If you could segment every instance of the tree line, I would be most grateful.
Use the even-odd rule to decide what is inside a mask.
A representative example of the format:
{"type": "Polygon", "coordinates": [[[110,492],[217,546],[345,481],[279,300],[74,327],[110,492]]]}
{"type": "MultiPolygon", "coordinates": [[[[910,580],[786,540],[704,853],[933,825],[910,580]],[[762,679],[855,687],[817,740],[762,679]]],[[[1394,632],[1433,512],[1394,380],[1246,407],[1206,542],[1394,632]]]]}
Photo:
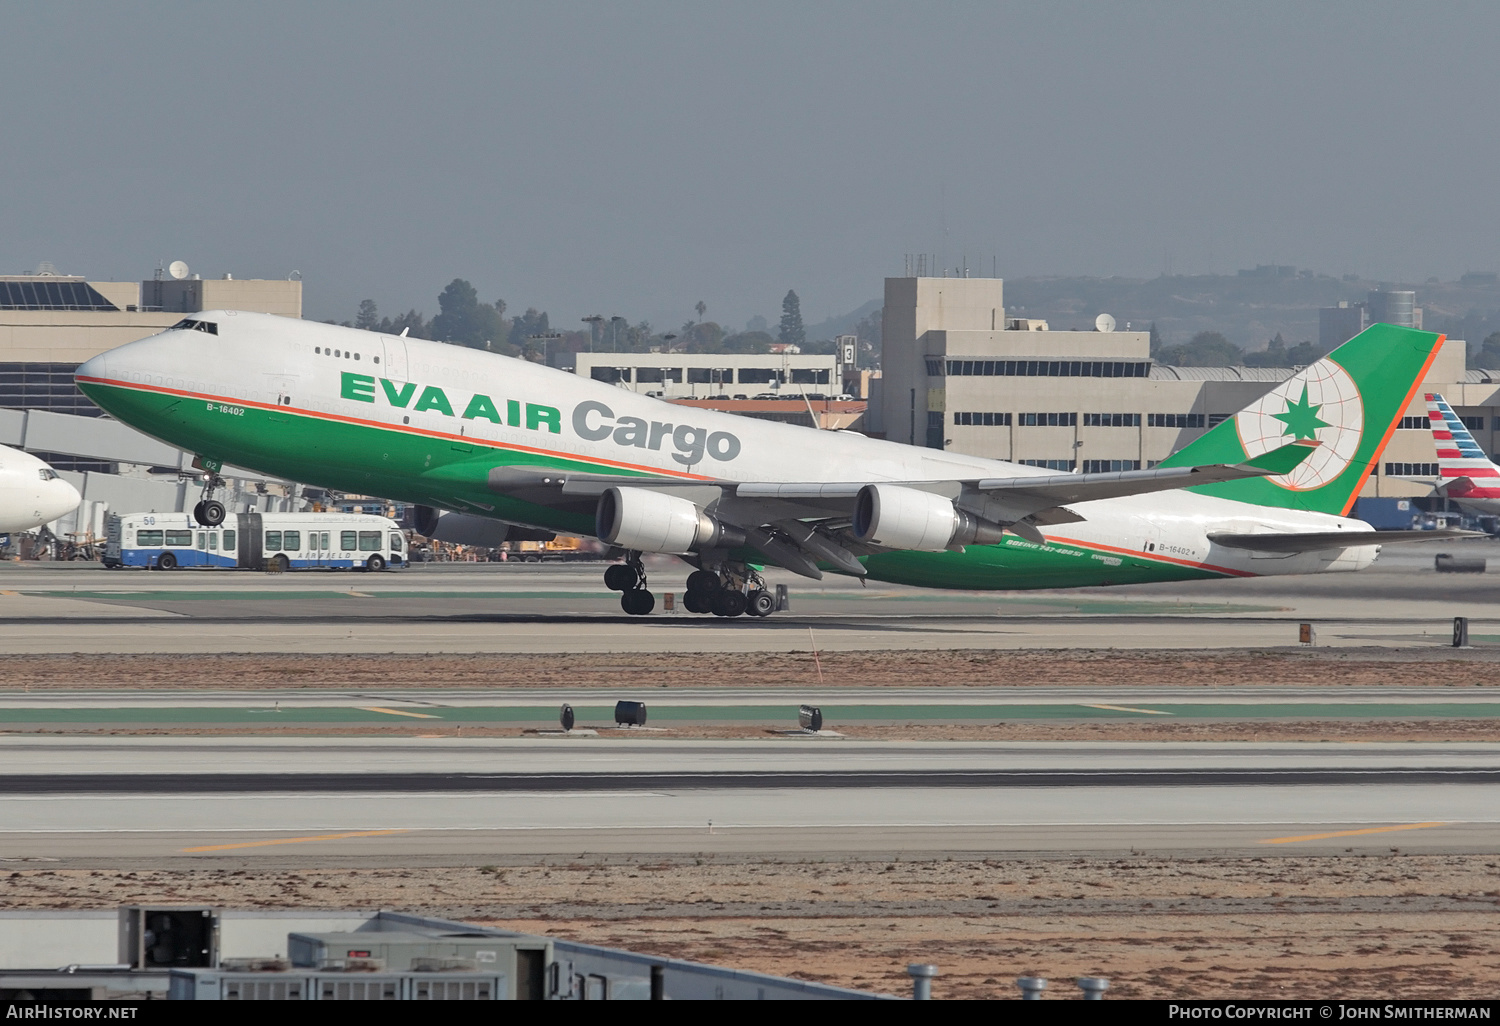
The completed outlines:
{"type": "Polygon", "coordinates": [[[1173,366],[1202,367],[1244,366],[1253,367],[1294,367],[1311,365],[1331,351],[1308,340],[1289,347],[1279,331],[1263,351],[1247,351],[1229,341],[1223,334],[1213,331],[1200,331],[1186,343],[1171,346],[1163,345],[1154,323],[1150,328],[1151,357],[1159,363],[1173,366]]]}
{"type": "Polygon", "coordinates": [[[693,307],[698,319],[690,319],[675,331],[657,329],[644,319],[632,325],[626,318],[587,317],[583,329],[563,329],[551,324],[548,312],[529,307],[522,313],[508,315],[508,304],[502,299],[484,301],[470,282],[455,277],[438,296],[438,313],[429,320],[416,308],[393,317],[381,315],[374,299],[362,299],[354,319],[331,323],[388,334],[438,341],[540,362],[556,361],[556,355],[569,352],[661,352],[745,354],[770,353],[777,344],[795,345],[804,353],[833,353],[833,340],[807,341],[797,293],[790,289],[785,298],[776,336],[769,333],[763,318],[756,318],[741,332],[706,319],[707,307],[701,300],[693,307]]]}

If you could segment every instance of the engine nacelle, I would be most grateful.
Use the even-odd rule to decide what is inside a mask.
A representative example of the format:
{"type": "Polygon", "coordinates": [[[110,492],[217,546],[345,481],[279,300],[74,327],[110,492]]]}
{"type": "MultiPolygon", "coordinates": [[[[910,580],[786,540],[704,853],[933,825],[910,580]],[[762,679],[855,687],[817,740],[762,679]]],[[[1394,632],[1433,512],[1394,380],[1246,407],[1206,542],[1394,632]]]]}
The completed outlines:
{"type": "Polygon", "coordinates": [[[863,487],[857,497],[852,529],[856,538],[862,542],[896,550],[939,551],[964,544],[995,544],[1003,539],[1004,527],[958,509],[952,501],[940,495],[900,485],[871,484],[863,487]]]}
{"type": "Polygon", "coordinates": [[[735,547],[746,544],[743,531],[715,520],[691,501],[681,497],[640,488],[609,487],[601,496],[596,511],[596,534],[603,541],[625,549],[680,554],[713,547],[735,547]]]}
{"type": "Polygon", "coordinates": [[[549,540],[556,535],[548,533],[542,538],[536,538],[537,532],[519,528],[505,522],[461,513],[444,513],[430,506],[417,506],[414,511],[412,525],[418,533],[431,539],[455,544],[493,548],[508,540],[549,540]]]}

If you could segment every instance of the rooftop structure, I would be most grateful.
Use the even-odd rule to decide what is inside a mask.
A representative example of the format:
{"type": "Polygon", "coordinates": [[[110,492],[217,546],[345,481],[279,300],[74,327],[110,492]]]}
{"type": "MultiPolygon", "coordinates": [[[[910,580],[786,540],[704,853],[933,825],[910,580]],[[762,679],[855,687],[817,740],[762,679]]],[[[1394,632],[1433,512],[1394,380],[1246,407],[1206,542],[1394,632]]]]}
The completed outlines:
{"type": "Polygon", "coordinates": [[[770,354],[648,353],[574,353],[574,373],[633,391],[670,399],[709,398],[752,399],[759,395],[774,397],[784,394],[798,397],[804,392],[829,396],[843,393],[840,357],[836,354],[814,355],[787,352],[770,354]]]}
{"type": "Polygon", "coordinates": [[[0,912],[0,992],[34,1001],[252,1000],[449,999],[488,1000],[705,999],[878,999],[885,995],[477,925],[387,911],[243,911],[187,906],[129,906],[116,910],[0,912]]]}

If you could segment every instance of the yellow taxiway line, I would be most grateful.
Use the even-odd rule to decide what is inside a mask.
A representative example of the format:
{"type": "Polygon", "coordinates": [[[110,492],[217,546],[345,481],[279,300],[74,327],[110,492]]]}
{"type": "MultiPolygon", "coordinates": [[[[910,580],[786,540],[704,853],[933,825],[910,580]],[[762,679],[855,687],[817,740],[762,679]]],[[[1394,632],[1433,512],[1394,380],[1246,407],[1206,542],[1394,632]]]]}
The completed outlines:
{"type": "Polygon", "coordinates": [[[442,718],[439,716],[405,711],[381,707],[361,707],[361,711],[367,711],[392,715],[397,716],[402,716],[414,718],[442,718]]]}
{"type": "Polygon", "coordinates": [[[1431,828],[1449,824],[1445,821],[1441,822],[1430,822],[1377,827],[1304,835],[1260,840],[1260,844],[1282,844],[1393,832],[1431,828]]]}
{"type": "Polygon", "coordinates": [[[312,836],[194,847],[179,849],[185,853],[194,853],[302,843],[363,837],[385,836],[408,832],[403,829],[390,829],[386,830],[350,832],[312,836]]]}

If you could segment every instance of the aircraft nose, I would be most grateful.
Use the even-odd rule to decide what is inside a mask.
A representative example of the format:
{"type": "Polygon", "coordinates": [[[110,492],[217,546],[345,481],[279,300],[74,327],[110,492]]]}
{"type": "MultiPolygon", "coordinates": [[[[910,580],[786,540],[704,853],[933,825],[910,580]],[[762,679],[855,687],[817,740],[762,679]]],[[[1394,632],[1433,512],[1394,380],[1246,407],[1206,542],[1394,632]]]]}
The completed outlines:
{"type": "Polygon", "coordinates": [[[76,510],[83,501],[80,493],[72,484],[61,478],[56,478],[48,482],[42,500],[45,505],[44,512],[49,523],[76,510]]]}
{"type": "Polygon", "coordinates": [[[103,353],[90,358],[78,367],[75,372],[75,382],[89,379],[100,379],[108,377],[108,361],[109,353],[103,353]]]}

